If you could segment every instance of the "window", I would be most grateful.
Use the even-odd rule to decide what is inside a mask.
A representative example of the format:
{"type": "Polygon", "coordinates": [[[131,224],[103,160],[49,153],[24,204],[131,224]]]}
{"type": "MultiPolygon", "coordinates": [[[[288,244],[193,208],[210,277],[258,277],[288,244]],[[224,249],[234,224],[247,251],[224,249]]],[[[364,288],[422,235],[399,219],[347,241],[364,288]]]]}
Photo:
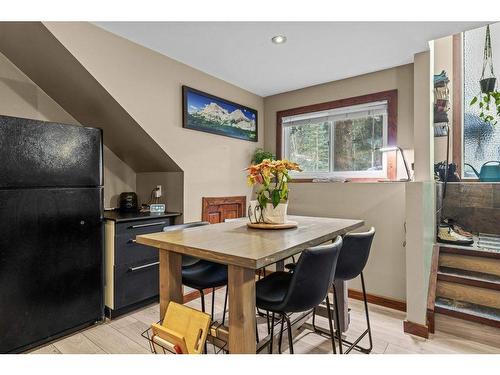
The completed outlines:
{"type": "Polygon", "coordinates": [[[361,178],[385,179],[394,175],[394,156],[382,153],[379,149],[389,144],[395,144],[395,115],[394,110],[398,93],[393,91],[347,99],[284,111],[278,113],[278,156],[299,163],[303,171],[296,177],[303,178],[321,178],[334,177],[354,179],[361,178]]]}
{"type": "MultiPolygon", "coordinates": [[[[463,162],[471,165],[478,171],[485,162],[492,160],[500,160],[500,126],[494,126],[484,123],[479,117],[480,110],[478,105],[470,106],[471,99],[480,92],[479,80],[481,76],[483,65],[483,53],[486,28],[482,27],[474,30],[464,32],[463,37],[463,100],[463,137],[462,143],[463,151],[463,162]]],[[[491,38],[493,51],[500,51],[500,23],[490,25],[491,38]]],[[[462,169],[463,177],[468,178],[477,178],[470,167],[465,165],[462,169]]],[[[500,72],[500,59],[494,57],[494,71],[500,72]]]]}

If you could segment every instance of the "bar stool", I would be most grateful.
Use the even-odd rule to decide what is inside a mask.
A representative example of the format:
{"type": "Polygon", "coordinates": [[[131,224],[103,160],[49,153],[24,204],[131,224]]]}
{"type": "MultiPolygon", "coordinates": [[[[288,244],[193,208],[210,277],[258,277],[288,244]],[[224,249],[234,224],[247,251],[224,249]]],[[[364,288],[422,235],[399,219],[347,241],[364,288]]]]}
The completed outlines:
{"type": "MultiPolygon", "coordinates": [[[[361,233],[350,233],[344,236],[343,241],[343,245],[337,263],[334,279],[336,281],[348,281],[360,276],[363,296],[367,329],[352,343],[342,338],[339,326],[339,322],[338,311],[335,312],[336,320],[337,335],[340,345],[339,351],[342,355],[343,351],[342,344],[349,346],[345,353],[348,354],[353,348],[366,354],[370,353],[373,347],[372,337],[370,324],[369,315],[363,271],[365,267],[369,257],[371,246],[375,234],[375,230],[372,226],[369,231],[361,233]],[[368,333],[369,347],[365,348],[357,345],[368,333]]],[[[333,288],[334,303],[337,307],[337,296],[334,283],[333,288]]]]}
{"type": "Polygon", "coordinates": [[[333,352],[336,353],[335,338],[328,295],[328,290],[333,281],[337,261],[342,245],[342,237],[339,237],[331,244],[306,249],[301,254],[293,273],[285,272],[275,272],[256,282],[256,303],[257,307],[272,313],[271,332],[271,337],[269,345],[269,353],[272,353],[273,345],[274,326],[275,314],[280,314],[282,321],[279,342],[279,351],[281,354],[281,345],[284,328],[284,320],[287,324],[288,338],[291,355],[294,353],[290,318],[288,314],[308,311],[314,308],[326,298],[330,325],[330,330],[333,352]]]}
{"type": "MultiPolygon", "coordinates": [[[[227,266],[213,262],[211,262],[190,256],[182,255],[182,284],[197,290],[200,294],[202,311],[205,312],[205,298],[204,289],[212,288],[212,296],[211,315],[212,321],[214,316],[215,294],[215,289],[219,287],[226,286],[225,300],[224,305],[222,324],[224,324],[227,307],[228,290],[227,286],[228,276],[227,266]]],[[[169,226],[163,228],[163,232],[168,232],[186,229],[210,224],[205,221],[201,221],[184,224],[169,226]]]]}

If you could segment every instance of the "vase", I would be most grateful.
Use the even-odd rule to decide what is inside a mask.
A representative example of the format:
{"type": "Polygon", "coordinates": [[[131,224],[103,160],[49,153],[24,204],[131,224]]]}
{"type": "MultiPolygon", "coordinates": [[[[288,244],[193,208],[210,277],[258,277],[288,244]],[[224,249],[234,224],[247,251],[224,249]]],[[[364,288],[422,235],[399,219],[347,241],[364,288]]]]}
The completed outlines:
{"type": "Polygon", "coordinates": [[[487,78],[483,79],[480,80],[480,84],[482,93],[486,94],[495,90],[496,82],[496,78],[492,77],[491,78],[487,78]]]}
{"type": "Polygon", "coordinates": [[[252,200],[254,201],[250,201],[250,205],[248,214],[249,218],[252,223],[282,224],[287,223],[287,211],[288,203],[284,202],[280,203],[275,207],[269,202],[262,211],[257,200],[252,200]]]}

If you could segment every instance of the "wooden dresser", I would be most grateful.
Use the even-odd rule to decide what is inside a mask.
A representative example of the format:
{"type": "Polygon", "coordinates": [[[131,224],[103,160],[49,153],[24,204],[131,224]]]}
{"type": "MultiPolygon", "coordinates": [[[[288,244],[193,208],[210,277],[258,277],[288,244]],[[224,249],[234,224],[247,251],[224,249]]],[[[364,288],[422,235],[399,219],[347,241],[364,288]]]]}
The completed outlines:
{"type": "Polygon", "coordinates": [[[137,244],[135,240],[136,235],[161,232],[165,226],[173,225],[175,219],[180,213],[151,214],[147,213],[122,213],[115,211],[106,211],[105,215],[105,308],[106,316],[112,318],[152,302],[159,297],[159,266],[158,250],[151,247],[137,244]]]}

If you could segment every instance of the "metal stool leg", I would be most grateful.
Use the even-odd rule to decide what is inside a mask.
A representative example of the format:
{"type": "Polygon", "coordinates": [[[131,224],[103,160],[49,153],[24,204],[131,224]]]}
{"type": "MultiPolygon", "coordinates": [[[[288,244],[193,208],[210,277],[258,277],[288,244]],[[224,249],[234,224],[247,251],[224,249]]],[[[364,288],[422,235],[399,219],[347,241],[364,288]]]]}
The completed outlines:
{"type": "Polygon", "coordinates": [[[281,354],[282,354],[282,349],[281,351],[282,345],[282,339],[284,328],[284,323],[285,319],[284,318],[284,314],[282,314],[281,317],[281,326],[279,338],[278,349],[278,353],[281,354]]]}
{"type": "MultiPolygon", "coordinates": [[[[340,349],[342,354],[342,344],[350,347],[345,351],[346,355],[354,349],[355,349],[363,353],[368,354],[372,351],[373,345],[371,332],[371,328],[369,318],[369,313],[365,286],[363,273],[361,271],[361,280],[364,304],[365,310],[365,314],[367,325],[367,329],[353,342],[346,340],[341,338],[341,333],[338,329],[338,334],[339,342],[341,342],[340,349]],[[358,343],[368,334],[369,341],[369,347],[367,348],[361,347],[358,343]]],[[[337,304],[334,310],[338,311],[337,304]]],[[[334,288],[334,294],[335,292],[335,286],[334,288]]]]}
{"type": "Polygon", "coordinates": [[[337,334],[337,338],[339,342],[339,353],[343,355],[343,348],[342,331],[340,327],[340,319],[338,306],[338,302],[337,293],[334,283],[332,285],[334,301],[335,324],[335,330],[337,334]]]}
{"type": "Polygon", "coordinates": [[[214,315],[215,299],[215,288],[212,288],[212,296],[211,313],[211,317],[213,321],[214,319],[214,315]]]}
{"type": "Polygon", "coordinates": [[[201,299],[201,304],[202,312],[205,312],[205,302],[204,293],[203,289],[201,289],[199,290],[201,299]]]}
{"type": "Polygon", "coordinates": [[[362,271],[360,275],[361,279],[362,287],[364,303],[366,320],[367,324],[367,328],[369,340],[369,348],[364,349],[369,353],[373,348],[373,344],[369,316],[369,312],[366,294],[365,284],[364,280],[364,276],[362,271]]]}
{"type": "Polygon", "coordinates": [[[294,354],[293,343],[292,332],[291,323],[289,317],[285,314],[283,314],[284,319],[286,319],[287,324],[288,336],[289,344],[289,348],[290,354],[294,354]]]}
{"type": "Polygon", "coordinates": [[[222,323],[223,326],[225,323],[225,319],[227,307],[228,297],[228,286],[226,286],[225,298],[223,314],[222,323]]]}
{"type": "Polygon", "coordinates": [[[331,314],[331,310],[328,293],[326,296],[327,311],[328,315],[329,327],[330,331],[331,339],[333,354],[337,354],[336,349],[335,340],[335,336],[333,326],[332,318],[331,314]]]}
{"type": "Polygon", "coordinates": [[[269,349],[268,353],[271,354],[272,354],[273,350],[273,345],[274,327],[275,314],[273,311],[271,321],[270,334],[269,349]]]}

